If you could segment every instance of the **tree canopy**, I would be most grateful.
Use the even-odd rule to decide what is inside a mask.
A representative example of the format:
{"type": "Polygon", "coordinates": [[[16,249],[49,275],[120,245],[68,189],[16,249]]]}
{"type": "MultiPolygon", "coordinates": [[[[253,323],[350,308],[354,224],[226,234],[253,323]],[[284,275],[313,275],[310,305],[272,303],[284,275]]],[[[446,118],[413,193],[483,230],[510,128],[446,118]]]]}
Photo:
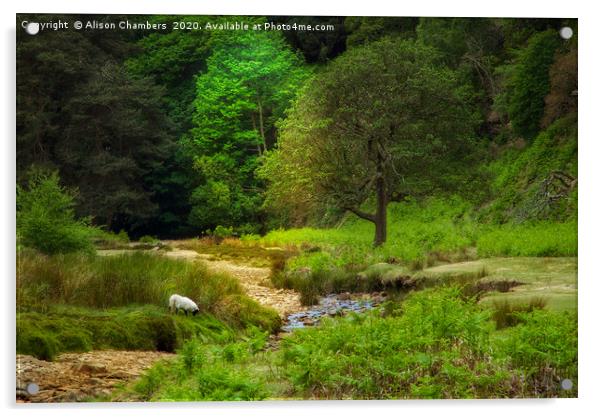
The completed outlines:
{"type": "MultiPolygon", "coordinates": [[[[221,226],[239,233],[261,233],[278,226],[305,225],[333,225],[351,210],[371,220],[380,204],[410,196],[425,196],[470,187],[465,196],[482,205],[493,188],[478,185],[474,178],[490,175],[482,165],[523,141],[530,147],[541,132],[577,109],[577,21],[568,19],[258,16],[128,16],[128,21],[163,23],[174,20],[201,26],[240,19],[262,28],[265,22],[328,28],[323,30],[249,31],[166,29],[151,31],[46,31],[36,36],[17,31],[17,183],[24,188],[30,168],[56,171],[62,186],[79,190],[74,207],[77,216],[90,217],[92,223],[116,232],[122,229],[136,237],[148,234],[166,237],[196,236],[221,226]],[[561,40],[557,30],[567,24],[576,32],[571,40],[561,40]],[[482,162],[480,171],[473,164],[479,157],[482,162]]],[[[122,20],[124,16],[81,16],[104,23],[122,20]]],[[[61,16],[22,15],[31,21],[55,20],[61,16]]]]}
{"type": "Polygon", "coordinates": [[[376,223],[375,245],[381,245],[386,238],[386,207],[389,201],[426,193],[451,184],[459,164],[467,161],[473,133],[474,116],[453,71],[443,66],[436,51],[413,41],[400,41],[385,39],[350,51],[335,60],[308,85],[281,126],[281,134],[277,149],[268,156],[263,172],[264,178],[273,178],[267,193],[269,201],[278,204],[296,203],[300,194],[306,204],[329,204],[376,223]],[[361,208],[370,199],[375,202],[375,213],[368,213],[361,208]]]}
{"type": "Polygon", "coordinates": [[[258,165],[258,158],[276,143],[274,123],[281,117],[306,75],[301,58],[293,53],[278,34],[267,33],[261,34],[248,34],[234,37],[226,36],[215,39],[213,51],[207,62],[207,71],[197,78],[193,120],[194,126],[183,140],[193,159],[199,182],[192,195],[191,223],[200,228],[212,228],[218,225],[230,225],[253,221],[261,204],[260,188],[254,172],[258,165]]]}

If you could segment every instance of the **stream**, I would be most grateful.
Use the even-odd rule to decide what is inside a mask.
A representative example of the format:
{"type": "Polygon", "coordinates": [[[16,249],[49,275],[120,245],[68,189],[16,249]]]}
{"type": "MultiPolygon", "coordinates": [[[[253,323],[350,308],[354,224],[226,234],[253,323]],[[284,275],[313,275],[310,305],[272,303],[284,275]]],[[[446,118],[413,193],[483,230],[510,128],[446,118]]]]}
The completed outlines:
{"type": "Polygon", "coordinates": [[[344,297],[345,299],[340,295],[336,294],[330,294],[320,299],[319,304],[312,306],[306,310],[289,314],[286,319],[286,324],[281,328],[285,332],[292,332],[293,330],[317,325],[323,317],[329,317],[340,316],[350,313],[348,312],[361,313],[373,309],[384,300],[380,295],[366,299],[365,296],[359,299],[353,299],[348,296],[344,297]]]}

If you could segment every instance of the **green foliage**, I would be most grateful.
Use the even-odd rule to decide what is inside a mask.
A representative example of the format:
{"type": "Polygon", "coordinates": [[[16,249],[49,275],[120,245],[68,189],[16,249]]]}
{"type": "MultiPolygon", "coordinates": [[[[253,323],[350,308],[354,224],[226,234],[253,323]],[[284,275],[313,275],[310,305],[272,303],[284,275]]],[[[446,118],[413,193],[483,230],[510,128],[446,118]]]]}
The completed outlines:
{"type": "Polygon", "coordinates": [[[490,164],[488,168],[493,177],[491,190],[495,197],[489,205],[482,210],[482,216],[495,222],[519,221],[545,219],[564,221],[575,218],[577,211],[577,154],[578,150],[577,131],[577,120],[574,113],[556,121],[544,131],[540,132],[531,144],[523,150],[509,148],[495,161],[490,164]],[[550,195],[558,196],[551,200],[550,195]]]}
{"type": "Polygon", "coordinates": [[[502,256],[577,256],[578,243],[577,234],[577,224],[575,220],[565,223],[542,222],[518,225],[510,224],[493,227],[484,227],[476,242],[479,257],[502,256]]]}
{"type": "MultiPolygon", "coordinates": [[[[481,19],[467,18],[449,18],[445,19],[428,17],[421,17],[416,29],[417,39],[426,44],[437,48],[441,52],[445,62],[452,66],[456,67],[466,63],[470,66],[474,65],[476,70],[480,71],[483,83],[491,82],[486,77],[490,76],[491,66],[493,59],[492,55],[498,53],[499,43],[501,36],[493,20],[485,18],[481,19]]],[[[491,85],[482,85],[486,90],[491,85]]]]}
{"type": "Polygon", "coordinates": [[[195,336],[207,341],[233,340],[235,336],[232,329],[210,314],[203,314],[192,317],[174,316],[168,313],[165,308],[149,305],[144,307],[135,306],[97,310],[82,307],[62,306],[53,306],[43,313],[31,311],[17,313],[17,353],[32,355],[40,359],[52,360],[59,354],[65,352],[83,352],[95,349],[151,350],[174,352],[176,348],[183,345],[184,341],[195,336]]]}
{"type": "Polygon", "coordinates": [[[371,264],[390,261],[410,264],[420,264],[427,259],[428,253],[442,255],[460,252],[475,243],[478,228],[471,218],[471,205],[460,197],[450,197],[449,199],[433,198],[423,202],[411,200],[401,203],[390,203],[389,208],[389,240],[382,247],[375,249],[371,247],[372,227],[367,223],[354,217],[348,217],[341,227],[325,229],[307,228],[272,231],[260,240],[270,245],[295,244],[317,245],[329,253],[308,254],[297,261],[293,261],[292,266],[315,266],[308,263],[320,260],[326,260],[328,256],[338,259],[334,265],[355,264],[364,268],[371,264]]]}
{"type": "Polygon", "coordinates": [[[522,323],[505,331],[497,340],[496,349],[502,358],[507,358],[511,367],[517,369],[524,382],[519,388],[519,395],[533,397],[575,397],[578,377],[577,360],[577,317],[575,313],[564,312],[560,313],[537,310],[531,312],[521,313],[517,315],[522,323]],[[573,383],[575,388],[571,391],[562,391],[560,382],[565,379],[570,379],[573,383]]]}
{"type": "Polygon", "coordinates": [[[470,160],[478,146],[471,140],[475,119],[469,102],[455,72],[438,64],[438,55],[435,50],[416,42],[385,39],[352,49],[329,63],[325,70],[317,74],[302,92],[280,127],[279,146],[266,157],[259,174],[269,182],[265,205],[277,214],[285,213],[284,218],[288,224],[303,223],[318,212],[325,213],[328,207],[335,207],[340,211],[357,209],[374,196],[383,178],[386,200],[406,195],[415,196],[441,189],[451,190],[455,185],[471,183],[470,160]]]}
{"type": "Polygon", "coordinates": [[[488,319],[489,313],[480,309],[472,300],[463,300],[458,289],[450,288],[436,291],[425,291],[413,294],[402,305],[403,313],[399,316],[381,318],[374,314],[327,321],[319,328],[299,331],[284,341],[281,365],[293,384],[295,391],[309,397],[341,399],[426,398],[482,398],[502,396],[509,391],[509,373],[490,358],[488,339],[493,327],[488,319]]]}
{"type": "Polygon", "coordinates": [[[159,242],[159,240],[157,237],[148,235],[145,235],[141,237],[137,240],[141,243],[155,244],[159,242]]]}
{"type": "Polygon", "coordinates": [[[253,368],[248,367],[246,363],[253,353],[257,352],[257,346],[262,346],[266,343],[265,334],[257,333],[246,341],[221,345],[215,344],[211,345],[203,344],[198,340],[192,340],[186,343],[179,352],[180,354],[175,364],[169,366],[159,365],[154,367],[136,383],[131,392],[138,400],[149,401],[200,401],[204,400],[223,401],[239,401],[260,400],[266,398],[269,394],[266,387],[266,379],[252,372],[253,368]]]}
{"type": "Polygon", "coordinates": [[[512,123],[513,130],[518,134],[528,139],[535,137],[540,127],[540,122],[544,113],[544,99],[550,90],[549,75],[549,70],[554,58],[554,54],[560,43],[560,38],[556,30],[548,30],[534,34],[530,39],[527,46],[518,53],[517,60],[513,67],[509,87],[508,114],[512,123]]]}
{"type": "Polygon", "coordinates": [[[492,312],[479,306],[473,298],[465,299],[460,288],[450,287],[412,293],[392,315],[382,318],[377,313],[326,320],[320,327],[295,332],[293,336],[283,341],[280,364],[286,377],[292,382],[295,393],[312,398],[340,399],[427,398],[485,398],[542,396],[547,397],[560,395],[560,380],[566,377],[576,382],[576,317],[540,310],[521,314],[521,324],[500,333],[495,331],[490,317],[492,312]]]}
{"type": "Polygon", "coordinates": [[[229,275],[209,273],[203,264],[165,258],[159,255],[142,253],[110,256],[70,255],[45,256],[24,250],[18,258],[17,290],[19,311],[45,311],[53,304],[66,304],[87,307],[103,308],[125,306],[133,304],[148,304],[167,309],[169,296],[174,293],[187,296],[197,303],[202,312],[212,314],[230,325],[241,328],[251,324],[273,331],[279,327],[280,320],[276,312],[262,307],[245,295],[237,280],[229,275]]]}
{"type": "Polygon", "coordinates": [[[234,232],[232,227],[226,227],[219,225],[213,230],[213,235],[219,237],[219,238],[223,238],[232,236],[234,232]]]}
{"type": "Polygon", "coordinates": [[[94,232],[85,219],[76,219],[74,208],[76,194],[60,185],[58,174],[54,172],[50,174],[38,171],[33,171],[26,188],[17,187],[17,235],[21,244],[34,248],[48,254],[92,250],[91,238],[94,232]]]}
{"type": "Polygon", "coordinates": [[[193,158],[199,184],[192,193],[191,200],[193,206],[189,219],[192,225],[203,230],[220,224],[228,226],[256,220],[257,212],[261,204],[261,184],[254,175],[260,155],[274,144],[273,128],[276,120],[280,118],[305,76],[300,58],[290,51],[278,32],[245,32],[232,36],[214,36],[211,55],[207,61],[207,71],[197,78],[196,97],[194,104],[193,127],[183,141],[193,158]]]}
{"type": "Polygon", "coordinates": [[[276,287],[297,289],[301,293],[302,301],[307,304],[315,303],[318,296],[334,292],[355,291],[375,291],[390,288],[409,288],[422,285],[421,276],[411,271],[441,263],[465,261],[477,257],[522,256],[577,256],[577,224],[573,221],[563,223],[541,222],[497,225],[476,223],[471,204],[457,197],[448,200],[432,199],[422,202],[411,201],[389,204],[389,222],[390,240],[381,247],[374,249],[371,244],[372,230],[367,223],[351,217],[339,228],[320,229],[308,228],[272,231],[258,241],[266,245],[296,245],[302,252],[286,261],[286,266],[272,269],[271,281],[276,287]]]}
{"type": "Polygon", "coordinates": [[[385,37],[391,37],[410,38],[415,37],[415,30],[418,22],[418,18],[412,17],[375,17],[353,16],[349,16],[345,18],[344,25],[347,35],[346,39],[347,47],[351,48],[375,41],[379,40],[385,37]]]}

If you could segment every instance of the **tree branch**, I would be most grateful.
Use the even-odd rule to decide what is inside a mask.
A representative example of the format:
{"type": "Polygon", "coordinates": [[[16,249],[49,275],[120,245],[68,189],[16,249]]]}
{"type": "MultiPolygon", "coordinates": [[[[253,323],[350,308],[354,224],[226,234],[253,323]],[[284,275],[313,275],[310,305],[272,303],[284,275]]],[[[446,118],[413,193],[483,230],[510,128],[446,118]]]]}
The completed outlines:
{"type": "Polygon", "coordinates": [[[376,217],[375,215],[364,212],[354,207],[345,207],[345,210],[349,211],[353,213],[359,217],[366,220],[370,221],[374,223],[376,222],[376,217]]]}

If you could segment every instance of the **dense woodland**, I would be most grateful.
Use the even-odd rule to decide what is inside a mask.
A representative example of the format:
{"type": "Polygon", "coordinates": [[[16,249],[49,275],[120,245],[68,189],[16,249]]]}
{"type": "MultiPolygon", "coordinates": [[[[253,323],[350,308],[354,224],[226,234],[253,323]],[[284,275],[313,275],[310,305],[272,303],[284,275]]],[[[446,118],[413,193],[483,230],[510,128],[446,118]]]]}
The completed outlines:
{"type": "MultiPolygon", "coordinates": [[[[569,145],[551,136],[543,147],[567,147],[565,161],[552,161],[549,167],[528,167],[536,172],[499,173],[522,167],[495,166],[496,162],[533,146],[538,136],[575,130],[577,99],[577,39],[575,22],[558,19],[493,19],[244,17],[251,24],[265,21],[332,24],[335,30],[318,32],[274,31],[59,31],[30,36],[19,30],[17,46],[17,181],[22,187],[38,171],[57,172],[62,185],[77,192],[76,214],[115,233],[123,230],[132,236],[184,237],[201,235],[218,227],[232,228],[235,234],[263,233],[274,228],[306,225],[333,226],[349,211],[378,225],[377,244],[386,239],[386,205],[391,202],[460,193],[486,220],[501,223],[553,218],[563,220],[575,214],[576,188],[576,140],[569,145]],[[558,29],[569,22],[576,32],[569,41],[558,37],[558,29]],[[550,190],[535,190],[546,181],[550,190]]],[[[128,16],[130,21],[170,21],[169,17],[128,16]]],[[[213,22],[230,18],[187,16],[180,19],[213,22]]],[[[98,16],[97,21],[119,21],[120,16],[98,16]]]]}

